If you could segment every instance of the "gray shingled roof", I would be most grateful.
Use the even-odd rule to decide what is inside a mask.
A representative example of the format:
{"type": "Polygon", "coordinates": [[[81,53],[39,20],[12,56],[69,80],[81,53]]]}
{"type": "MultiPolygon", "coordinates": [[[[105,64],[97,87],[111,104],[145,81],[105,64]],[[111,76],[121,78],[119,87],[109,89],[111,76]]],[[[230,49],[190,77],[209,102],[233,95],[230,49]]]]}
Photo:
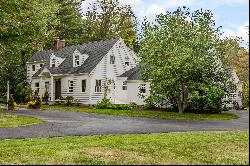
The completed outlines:
{"type": "Polygon", "coordinates": [[[90,73],[102,59],[108,52],[119,39],[119,37],[116,37],[116,38],[105,40],[87,43],[85,44],[73,46],[67,46],[55,52],[54,51],[55,56],[63,58],[67,58],[57,67],[51,68],[49,64],[49,58],[53,51],[51,50],[44,51],[35,53],[31,59],[28,62],[40,61],[45,60],[45,65],[34,74],[33,77],[37,77],[45,67],[53,74],[73,74],[86,73],[90,73]],[[76,49],[82,54],[88,54],[89,56],[81,66],[77,67],[73,67],[73,53],[76,49]]]}
{"type": "Polygon", "coordinates": [[[137,67],[139,66],[135,67],[127,71],[118,77],[127,77],[127,80],[141,80],[142,79],[139,72],[139,67],[137,67]]]}

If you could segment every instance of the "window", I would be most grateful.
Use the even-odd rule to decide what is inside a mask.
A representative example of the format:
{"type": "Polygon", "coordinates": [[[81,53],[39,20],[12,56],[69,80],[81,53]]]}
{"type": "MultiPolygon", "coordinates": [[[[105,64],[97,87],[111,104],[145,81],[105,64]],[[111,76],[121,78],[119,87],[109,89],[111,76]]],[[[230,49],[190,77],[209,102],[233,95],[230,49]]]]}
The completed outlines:
{"type": "Polygon", "coordinates": [[[49,91],[49,82],[45,82],[45,88],[48,93],[49,91]]]}
{"type": "Polygon", "coordinates": [[[35,65],[32,65],[32,71],[35,71],[35,65]]]}
{"type": "Polygon", "coordinates": [[[123,83],[122,90],[127,90],[127,81],[124,81],[123,83]]]}
{"type": "Polygon", "coordinates": [[[127,55],[125,58],[125,65],[128,66],[129,66],[129,57],[127,55]]]}
{"type": "Polygon", "coordinates": [[[73,92],[73,81],[69,80],[68,83],[68,89],[69,87],[68,91],[70,92],[73,92]]]}
{"type": "Polygon", "coordinates": [[[101,92],[101,80],[96,80],[95,91],[96,92],[101,92]]]}
{"type": "Polygon", "coordinates": [[[242,97],[242,92],[240,90],[238,93],[238,97],[242,97]]]}
{"type": "Polygon", "coordinates": [[[40,64],[40,69],[43,65],[44,64],[40,64]]]}
{"type": "Polygon", "coordinates": [[[145,88],[146,85],[145,84],[141,84],[140,87],[140,91],[139,89],[140,93],[146,93],[146,86],[145,88]]]}
{"type": "Polygon", "coordinates": [[[75,65],[76,67],[80,66],[79,55],[75,55],[75,65]]]}
{"type": "Polygon", "coordinates": [[[37,83],[35,83],[35,89],[39,94],[39,82],[37,83]]]}
{"type": "Polygon", "coordinates": [[[82,80],[82,92],[86,92],[86,80],[82,80]]]}
{"type": "Polygon", "coordinates": [[[110,64],[114,64],[115,62],[115,56],[111,55],[110,58],[110,64]]]}
{"type": "Polygon", "coordinates": [[[56,59],[54,57],[52,60],[52,67],[55,67],[56,59]]]}

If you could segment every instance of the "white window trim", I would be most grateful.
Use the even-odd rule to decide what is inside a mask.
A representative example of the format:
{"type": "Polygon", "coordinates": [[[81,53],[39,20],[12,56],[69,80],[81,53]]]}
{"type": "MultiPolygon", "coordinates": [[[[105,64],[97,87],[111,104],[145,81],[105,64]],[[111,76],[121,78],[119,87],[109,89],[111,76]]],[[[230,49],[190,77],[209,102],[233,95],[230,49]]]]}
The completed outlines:
{"type": "Polygon", "coordinates": [[[32,65],[32,71],[36,71],[36,66],[34,65],[32,65]],[[33,69],[33,67],[34,67],[34,68],[33,69]]]}
{"type": "Polygon", "coordinates": [[[139,92],[142,93],[141,90],[144,89],[145,89],[145,92],[143,92],[145,95],[146,91],[146,84],[141,84],[139,88],[139,92]]]}
{"type": "Polygon", "coordinates": [[[127,55],[125,58],[125,64],[124,62],[125,66],[130,66],[129,59],[129,57],[127,55]],[[127,63],[128,63],[128,64],[127,65],[127,63]]]}
{"type": "Polygon", "coordinates": [[[122,90],[127,90],[127,86],[128,82],[127,81],[123,81],[122,90]]]}
{"type": "Polygon", "coordinates": [[[112,55],[110,57],[110,64],[115,64],[115,57],[116,56],[112,55]],[[113,58],[112,59],[112,57],[113,57],[113,58]]]}
{"type": "Polygon", "coordinates": [[[75,59],[75,67],[79,67],[81,65],[80,62],[80,56],[79,55],[75,55],[74,59],[75,57],[74,61],[75,59]],[[78,65],[77,63],[78,61],[78,65]],[[78,57],[78,58],[77,59],[77,57],[78,57]]]}
{"type": "Polygon", "coordinates": [[[52,58],[51,63],[51,67],[57,67],[56,66],[56,58],[52,58]],[[53,66],[53,65],[54,65],[55,66],[53,66]]]}
{"type": "Polygon", "coordinates": [[[68,91],[69,93],[73,93],[74,91],[74,82],[72,80],[68,80],[68,91]],[[71,90],[72,90],[72,91],[71,92],[71,90]]]}
{"type": "Polygon", "coordinates": [[[49,87],[50,89],[50,84],[47,80],[47,82],[46,81],[44,85],[45,87],[45,91],[46,89],[48,93],[50,91],[49,87]],[[47,84],[48,82],[48,87],[46,87],[46,82],[47,84]]]}
{"type": "Polygon", "coordinates": [[[40,90],[40,84],[41,83],[37,82],[35,84],[35,90],[38,90],[39,93],[40,90]],[[38,87],[36,86],[38,83],[38,87]]]}
{"type": "Polygon", "coordinates": [[[81,80],[81,93],[82,93],[86,93],[87,89],[87,81],[88,80],[85,79],[81,80]],[[83,85],[82,85],[84,80],[85,80],[85,91],[83,92],[83,85]]]}
{"type": "Polygon", "coordinates": [[[95,85],[95,92],[102,92],[102,80],[97,80],[96,80],[95,85]],[[99,82],[100,81],[100,85],[98,87],[96,84],[97,81],[99,82]]]}

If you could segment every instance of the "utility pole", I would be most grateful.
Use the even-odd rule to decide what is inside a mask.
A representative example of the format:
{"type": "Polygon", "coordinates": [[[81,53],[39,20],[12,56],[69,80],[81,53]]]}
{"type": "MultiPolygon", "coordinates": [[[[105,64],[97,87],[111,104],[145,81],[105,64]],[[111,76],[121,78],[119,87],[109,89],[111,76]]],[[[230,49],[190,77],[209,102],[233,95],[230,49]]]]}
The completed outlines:
{"type": "Polygon", "coordinates": [[[9,81],[7,81],[7,110],[9,110],[9,103],[8,105],[9,99],[9,81]]]}

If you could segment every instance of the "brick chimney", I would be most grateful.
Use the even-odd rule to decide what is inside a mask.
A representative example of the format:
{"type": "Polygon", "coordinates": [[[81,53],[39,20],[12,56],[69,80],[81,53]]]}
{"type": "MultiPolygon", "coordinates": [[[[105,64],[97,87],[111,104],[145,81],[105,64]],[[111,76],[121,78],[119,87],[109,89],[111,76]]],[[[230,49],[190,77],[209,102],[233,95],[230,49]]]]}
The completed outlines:
{"type": "Polygon", "coordinates": [[[64,47],[65,47],[65,40],[61,39],[60,40],[59,38],[55,40],[54,45],[54,51],[56,51],[64,47]]]}

